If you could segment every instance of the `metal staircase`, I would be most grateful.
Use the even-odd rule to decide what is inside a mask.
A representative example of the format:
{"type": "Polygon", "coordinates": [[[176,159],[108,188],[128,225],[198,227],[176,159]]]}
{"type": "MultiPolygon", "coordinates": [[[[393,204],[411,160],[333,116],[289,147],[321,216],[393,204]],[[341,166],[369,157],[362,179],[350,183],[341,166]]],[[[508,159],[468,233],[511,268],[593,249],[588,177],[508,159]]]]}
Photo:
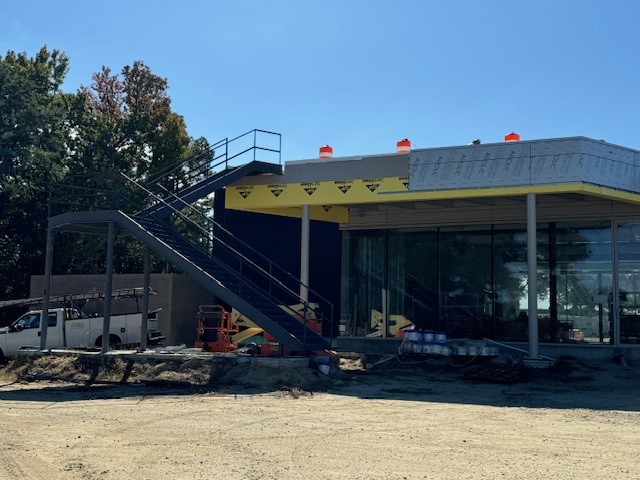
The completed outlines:
{"type": "Polygon", "coordinates": [[[64,203],[67,207],[64,213],[50,217],[49,228],[96,232],[107,223],[112,222],[147,246],[193,279],[225,303],[235,308],[277,339],[280,345],[293,351],[303,352],[330,348],[329,340],[307,327],[307,320],[313,317],[322,319],[332,325],[333,305],[307,286],[312,304],[302,299],[299,295],[301,284],[297,279],[246,244],[208,217],[196,217],[196,211],[189,204],[244,175],[259,171],[263,173],[280,169],[280,165],[270,165],[255,159],[255,145],[246,151],[253,152],[254,158],[246,164],[233,167],[228,164],[229,156],[224,154],[224,170],[219,174],[212,173],[195,181],[184,183],[176,193],[162,187],[162,180],[172,172],[165,172],[143,186],[121,173],[115,173],[112,179],[102,175],[101,182],[108,187],[102,190],[95,179],[68,182],[55,188],[56,198],[52,198],[52,204],[64,203]],[[91,206],[86,204],[89,199],[93,201],[91,206]]]}
{"type": "MultiPolygon", "coordinates": [[[[259,269],[254,262],[239,254],[235,257],[241,264],[239,271],[234,270],[226,263],[219,260],[214,256],[208,255],[178,234],[170,227],[156,218],[146,215],[137,215],[130,219],[154,239],[147,238],[130,226],[128,230],[145,243],[154,242],[152,248],[167,258],[172,257],[171,262],[201,284],[224,302],[236,308],[260,327],[271,334],[285,347],[295,351],[322,350],[329,347],[329,341],[309,329],[300,321],[294,318],[294,311],[288,312],[287,304],[280,304],[276,298],[289,297],[294,303],[303,303],[295,292],[289,290],[279,281],[259,269]],[[274,290],[281,290],[276,296],[274,290]]],[[[233,252],[227,247],[227,255],[233,252]]]]}
{"type": "Polygon", "coordinates": [[[282,170],[281,166],[264,162],[256,161],[251,161],[250,163],[236,167],[231,168],[227,168],[188,187],[183,189],[173,198],[164,203],[159,203],[151,207],[145,212],[159,218],[167,217],[172,213],[172,209],[180,207],[184,204],[190,204],[205,197],[218,190],[248,175],[265,174],[280,174],[282,170]]]}
{"type": "MultiPolygon", "coordinates": [[[[148,208],[146,212],[160,218],[168,217],[176,206],[181,208],[205,197],[246,176],[262,174],[282,174],[281,155],[281,137],[278,133],[255,129],[234,138],[221,140],[210,147],[211,158],[204,158],[194,162],[190,159],[155,173],[145,183],[145,187],[153,191],[162,198],[164,193],[158,190],[167,179],[176,185],[171,193],[172,197],[164,202],[160,202],[148,208]],[[257,154],[277,157],[278,163],[257,160],[257,154]],[[247,162],[239,165],[231,165],[236,158],[247,162]],[[260,138],[267,141],[268,146],[259,143],[260,138]]],[[[166,187],[161,190],[167,191],[166,187]]]]}

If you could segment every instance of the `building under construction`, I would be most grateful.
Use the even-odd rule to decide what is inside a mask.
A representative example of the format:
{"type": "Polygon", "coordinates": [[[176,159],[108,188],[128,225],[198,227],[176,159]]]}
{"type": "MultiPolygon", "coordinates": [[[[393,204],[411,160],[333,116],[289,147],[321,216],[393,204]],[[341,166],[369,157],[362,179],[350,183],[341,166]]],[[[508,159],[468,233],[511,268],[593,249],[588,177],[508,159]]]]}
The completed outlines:
{"type": "MultiPolygon", "coordinates": [[[[412,150],[407,139],[398,142],[395,153],[345,157],[334,156],[330,147],[323,147],[318,158],[281,163],[279,135],[255,130],[246,135],[217,144],[215,154],[201,174],[171,193],[162,188],[162,176],[141,185],[121,175],[113,180],[102,205],[79,209],[80,202],[57,211],[50,217],[45,299],[55,230],[103,233],[112,240],[117,235],[131,235],[168,260],[226,305],[235,307],[289,349],[301,352],[329,348],[348,351],[397,351],[402,331],[413,326],[451,338],[490,339],[519,346],[535,359],[541,352],[564,348],[587,355],[611,354],[611,348],[632,347],[640,340],[640,152],[585,137],[522,141],[517,134],[507,135],[504,142],[412,150]],[[194,216],[188,213],[192,202],[215,193],[215,217],[193,225],[199,236],[183,233],[194,216]],[[325,321],[320,334],[295,319],[281,307],[297,304],[325,321]],[[253,141],[236,156],[232,148],[247,137],[253,141]]],[[[81,198],[87,179],[60,189],[63,198],[81,198]]]]}

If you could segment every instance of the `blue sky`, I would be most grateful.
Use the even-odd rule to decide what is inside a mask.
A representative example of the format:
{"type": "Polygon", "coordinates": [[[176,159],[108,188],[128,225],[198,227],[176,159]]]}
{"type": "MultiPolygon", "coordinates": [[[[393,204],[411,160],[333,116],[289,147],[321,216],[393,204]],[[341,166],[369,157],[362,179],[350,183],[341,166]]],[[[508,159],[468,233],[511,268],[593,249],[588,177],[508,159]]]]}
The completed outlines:
{"type": "Polygon", "coordinates": [[[10,49],[33,54],[43,45],[64,51],[70,58],[71,68],[63,87],[67,92],[91,83],[91,74],[106,65],[116,72],[140,59],[155,73],[168,79],[174,111],[184,116],[190,136],[203,136],[213,142],[257,127],[282,133],[284,160],[316,158],[320,145],[332,144],[336,156],[394,152],[396,141],[407,136],[419,148],[465,144],[477,137],[485,143],[500,141],[511,130],[528,139],[584,135],[640,150],[640,38],[637,33],[640,2],[635,0],[538,0],[534,1],[460,0],[227,0],[137,1],[23,0],[6,2],[0,7],[0,54],[10,49]]]}

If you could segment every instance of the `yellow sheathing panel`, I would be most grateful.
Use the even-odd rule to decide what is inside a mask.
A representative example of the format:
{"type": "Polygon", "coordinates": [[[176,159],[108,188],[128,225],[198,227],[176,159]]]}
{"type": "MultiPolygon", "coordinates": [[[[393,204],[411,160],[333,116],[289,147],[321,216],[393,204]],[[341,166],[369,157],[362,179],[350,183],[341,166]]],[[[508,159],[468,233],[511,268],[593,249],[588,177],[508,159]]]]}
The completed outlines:
{"type": "Polygon", "coordinates": [[[313,205],[347,205],[361,203],[378,203],[386,201],[380,198],[380,194],[395,192],[407,192],[408,187],[408,177],[392,177],[388,178],[373,178],[300,183],[257,185],[242,185],[230,186],[226,188],[226,208],[245,210],[249,209],[300,206],[304,204],[313,205]]]}
{"type": "Polygon", "coordinates": [[[581,183],[469,189],[430,191],[408,191],[408,177],[388,177],[301,183],[252,185],[239,185],[226,187],[226,208],[295,217],[300,217],[299,206],[306,204],[311,206],[311,215],[313,219],[344,223],[348,221],[348,210],[340,206],[377,203],[389,203],[413,201],[446,200],[515,196],[523,196],[529,193],[543,194],[575,193],[589,195],[634,204],[640,204],[640,195],[610,188],[581,183]]]}

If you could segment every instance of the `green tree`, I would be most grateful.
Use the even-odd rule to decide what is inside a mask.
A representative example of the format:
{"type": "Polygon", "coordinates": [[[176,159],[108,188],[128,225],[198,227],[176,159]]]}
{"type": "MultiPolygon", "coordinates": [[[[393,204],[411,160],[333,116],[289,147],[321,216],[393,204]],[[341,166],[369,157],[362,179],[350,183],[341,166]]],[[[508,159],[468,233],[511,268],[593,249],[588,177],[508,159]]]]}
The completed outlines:
{"type": "MultiPolygon", "coordinates": [[[[142,61],[137,61],[131,66],[125,66],[120,75],[113,74],[108,67],[103,66],[100,72],[93,75],[91,85],[80,89],[74,110],[77,133],[74,139],[74,158],[70,169],[75,173],[98,173],[102,180],[109,178],[109,173],[122,172],[137,182],[147,185],[151,177],[156,177],[161,189],[150,186],[159,194],[165,196],[164,190],[174,193],[189,181],[197,181],[207,171],[200,171],[193,177],[193,172],[212,152],[205,138],[193,139],[188,135],[184,119],[171,110],[171,101],[167,93],[168,81],[156,75],[142,61]]],[[[121,273],[141,271],[141,246],[134,241],[119,239],[116,245],[116,270],[121,273]]],[[[129,204],[123,207],[132,213],[143,208],[147,199],[143,191],[128,185],[126,198],[129,204]]],[[[66,259],[68,265],[75,265],[82,271],[91,271],[95,266],[93,259],[82,253],[82,248],[68,248],[74,258],[66,259]]],[[[183,218],[175,222],[179,230],[194,241],[199,243],[203,242],[201,231],[195,230],[183,218]]],[[[195,204],[196,212],[205,213],[212,207],[207,199],[195,204]]],[[[203,226],[206,222],[193,210],[185,210],[184,214],[203,226]]],[[[79,242],[100,247],[84,240],[65,240],[80,247],[79,242]]],[[[166,264],[158,262],[155,269],[166,268],[166,264]]]]}
{"type": "MultiPolygon", "coordinates": [[[[64,93],[60,90],[70,62],[63,53],[43,47],[34,57],[10,51],[0,59],[0,298],[15,298],[28,296],[30,275],[43,272],[49,188],[62,179],[72,183],[81,175],[90,186],[111,186],[111,174],[121,172],[144,184],[153,175],[160,176],[160,172],[171,172],[160,177],[159,184],[173,193],[189,180],[194,181],[203,174],[199,166],[212,154],[205,138],[193,139],[188,135],[184,119],[171,110],[167,80],[156,75],[140,60],[124,68],[118,76],[105,66],[93,76],[91,85],[74,93],[64,93]],[[194,168],[199,174],[192,176],[194,168]]],[[[54,273],[98,273],[104,269],[106,250],[104,237],[67,234],[57,234],[53,269],[54,273]]],[[[119,238],[116,245],[116,271],[121,273],[140,272],[142,268],[142,247],[134,241],[119,238]]],[[[201,232],[188,231],[194,241],[204,243],[201,232]]],[[[79,200],[63,196],[66,209],[79,200]]],[[[210,208],[206,199],[197,206],[204,213],[210,208]]],[[[134,201],[143,199],[132,192],[127,198],[134,201]]],[[[187,232],[187,225],[177,225],[181,229],[187,232]]],[[[158,262],[157,268],[164,268],[164,263],[158,262]]],[[[88,195],[94,201],[98,195],[88,195]]],[[[78,204],[72,208],[84,208],[78,204]]]]}
{"type": "Polygon", "coordinates": [[[70,126],[66,120],[69,107],[69,96],[61,92],[60,88],[68,69],[68,58],[61,52],[44,47],[33,57],[11,51],[0,59],[0,209],[0,296],[7,298],[21,297],[28,293],[29,275],[42,271],[46,234],[48,189],[52,182],[60,180],[65,173],[65,162],[69,155],[67,141],[70,126]]]}

